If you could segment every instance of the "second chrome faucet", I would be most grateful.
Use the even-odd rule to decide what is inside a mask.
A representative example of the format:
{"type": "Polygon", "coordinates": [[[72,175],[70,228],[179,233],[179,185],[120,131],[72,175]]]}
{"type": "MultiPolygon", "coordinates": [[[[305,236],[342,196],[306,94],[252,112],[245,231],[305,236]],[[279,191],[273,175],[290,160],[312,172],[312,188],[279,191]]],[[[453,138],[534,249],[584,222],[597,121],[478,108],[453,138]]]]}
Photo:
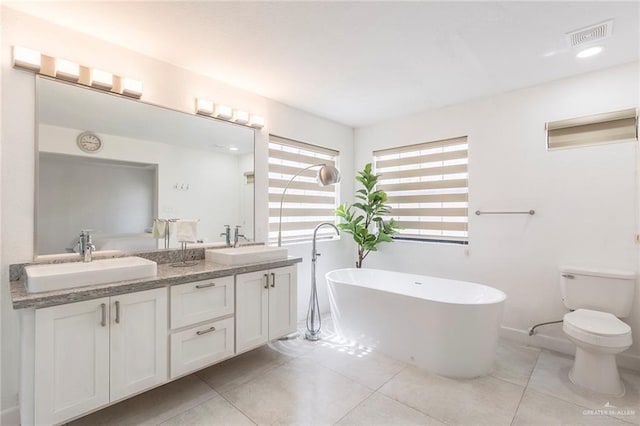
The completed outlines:
{"type": "Polygon", "coordinates": [[[93,253],[96,249],[93,243],[91,234],[89,230],[83,230],[80,232],[80,236],[78,244],[80,254],[83,255],[83,262],[91,262],[93,253]]]}
{"type": "Polygon", "coordinates": [[[231,239],[231,229],[230,225],[224,225],[225,231],[219,235],[224,236],[227,247],[236,247],[238,243],[240,238],[242,238],[249,241],[246,235],[240,234],[240,230],[241,226],[236,224],[233,239],[233,245],[231,239]]]}

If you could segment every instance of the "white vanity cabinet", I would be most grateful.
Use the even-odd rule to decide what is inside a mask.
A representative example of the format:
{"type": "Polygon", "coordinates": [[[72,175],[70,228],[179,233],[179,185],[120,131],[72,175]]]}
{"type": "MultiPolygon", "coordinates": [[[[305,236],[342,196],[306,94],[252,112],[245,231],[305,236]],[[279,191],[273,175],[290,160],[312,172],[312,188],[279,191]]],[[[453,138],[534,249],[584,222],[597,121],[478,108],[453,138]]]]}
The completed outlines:
{"type": "Polygon", "coordinates": [[[34,424],[41,425],[55,424],[109,403],[109,332],[108,313],[109,297],[35,310],[35,380],[34,384],[35,404],[35,415],[34,424]]]}
{"type": "Polygon", "coordinates": [[[49,307],[26,306],[21,315],[21,336],[22,354],[20,403],[22,425],[50,425],[63,423],[229,358],[295,331],[297,324],[297,268],[294,264],[286,267],[167,285],[159,288],[88,300],[66,303],[49,307]]]}
{"type": "Polygon", "coordinates": [[[35,310],[35,365],[34,386],[35,424],[56,424],[166,381],[167,367],[167,288],[151,290],[67,304],[35,310]]]}
{"type": "Polygon", "coordinates": [[[171,299],[171,335],[170,339],[171,353],[171,375],[172,379],[197,370],[232,356],[235,352],[234,341],[234,320],[232,316],[234,312],[234,276],[227,276],[218,278],[177,285],[170,287],[171,299]]]}
{"type": "Polygon", "coordinates": [[[165,287],[151,290],[110,297],[111,314],[110,341],[110,398],[112,402],[162,383],[167,380],[167,291],[165,287]]]}
{"type": "Polygon", "coordinates": [[[295,265],[271,270],[236,275],[236,352],[240,353],[259,346],[267,342],[289,334],[296,330],[297,288],[297,274],[295,265]]]}

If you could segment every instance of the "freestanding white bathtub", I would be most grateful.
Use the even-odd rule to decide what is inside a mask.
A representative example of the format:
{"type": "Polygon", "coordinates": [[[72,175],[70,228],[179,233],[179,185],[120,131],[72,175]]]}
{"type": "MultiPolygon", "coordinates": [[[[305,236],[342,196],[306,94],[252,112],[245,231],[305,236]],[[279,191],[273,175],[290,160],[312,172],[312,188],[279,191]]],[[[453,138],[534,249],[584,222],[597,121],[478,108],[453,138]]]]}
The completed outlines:
{"type": "Polygon", "coordinates": [[[410,363],[442,375],[461,378],[470,378],[489,374],[493,364],[503,306],[506,296],[502,291],[481,284],[373,269],[341,269],[328,272],[326,276],[332,317],[339,337],[356,342],[400,360],[410,363]]]}

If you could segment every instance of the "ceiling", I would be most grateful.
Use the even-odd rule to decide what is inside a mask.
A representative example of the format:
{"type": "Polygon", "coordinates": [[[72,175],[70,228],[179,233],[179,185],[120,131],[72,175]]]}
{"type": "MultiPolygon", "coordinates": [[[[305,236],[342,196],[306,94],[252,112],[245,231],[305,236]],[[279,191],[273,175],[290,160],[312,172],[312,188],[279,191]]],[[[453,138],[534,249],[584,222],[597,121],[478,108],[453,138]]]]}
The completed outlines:
{"type": "Polygon", "coordinates": [[[337,2],[315,1],[293,2],[130,1],[118,2],[28,2],[4,3],[16,9],[284,103],[353,127],[361,127],[391,118],[638,60],[640,2],[477,2],[337,2]],[[569,48],[565,33],[614,18],[613,35],[602,42],[606,49],[599,55],[584,59],[575,58],[576,49],[569,48]]]}

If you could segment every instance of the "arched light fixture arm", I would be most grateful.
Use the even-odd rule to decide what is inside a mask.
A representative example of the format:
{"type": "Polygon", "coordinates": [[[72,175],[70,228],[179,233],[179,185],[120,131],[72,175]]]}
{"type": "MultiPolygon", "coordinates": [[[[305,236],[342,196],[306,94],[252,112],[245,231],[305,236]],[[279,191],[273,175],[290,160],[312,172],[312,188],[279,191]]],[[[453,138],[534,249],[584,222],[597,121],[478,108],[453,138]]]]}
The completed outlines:
{"type": "Polygon", "coordinates": [[[300,170],[289,180],[284,188],[280,201],[279,214],[278,239],[278,247],[281,247],[282,233],[282,214],[284,198],[287,190],[296,177],[297,177],[305,171],[315,167],[320,167],[317,177],[318,184],[324,186],[336,184],[340,181],[340,174],[338,169],[332,165],[324,163],[317,164],[311,165],[300,170]]]}

